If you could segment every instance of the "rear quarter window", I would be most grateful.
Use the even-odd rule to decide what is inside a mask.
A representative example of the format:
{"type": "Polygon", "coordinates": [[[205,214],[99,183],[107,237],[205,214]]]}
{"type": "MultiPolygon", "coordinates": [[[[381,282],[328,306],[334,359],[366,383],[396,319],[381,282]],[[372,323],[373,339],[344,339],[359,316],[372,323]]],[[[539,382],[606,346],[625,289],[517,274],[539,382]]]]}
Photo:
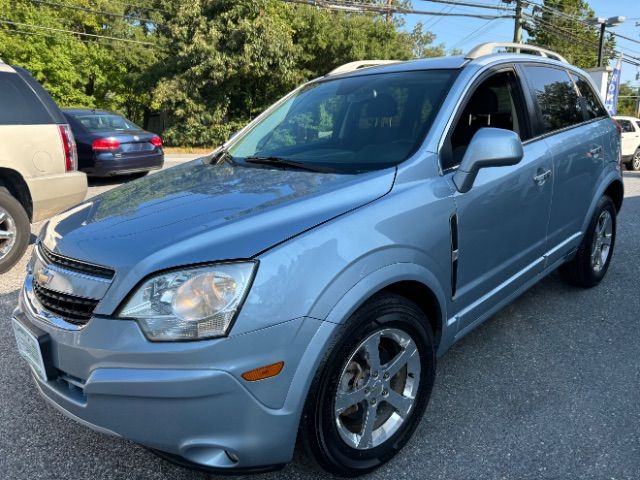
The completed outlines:
{"type": "Polygon", "coordinates": [[[631,121],[627,120],[619,119],[621,120],[617,120],[617,121],[621,128],[623,133],[632,133],[635,131],[631,121]]]}
{"type": "Polygon", "coordinates": [[[53,123],[52,118],[42,103],[34,92],[16,73],[0,72],[0,125],[30,125],[49,124],[53,123]]]}
{"type": "Polygon", "coordinates": [[[534,66],[524,66],[528,85],[539,107],[544,133],[566,128],[583,122],[584,120],[577,90],[566,71],[550,67],[534,66]]]}
{"type": "Polygon", "coordinates": [[[608,116],[607,112],[601,102],[600,99],[587,80],[575,74],[571,73],[571,76],[579,91],[580,95],[580,99],[584,108],[585,113],[588,120],[608,116]]]}

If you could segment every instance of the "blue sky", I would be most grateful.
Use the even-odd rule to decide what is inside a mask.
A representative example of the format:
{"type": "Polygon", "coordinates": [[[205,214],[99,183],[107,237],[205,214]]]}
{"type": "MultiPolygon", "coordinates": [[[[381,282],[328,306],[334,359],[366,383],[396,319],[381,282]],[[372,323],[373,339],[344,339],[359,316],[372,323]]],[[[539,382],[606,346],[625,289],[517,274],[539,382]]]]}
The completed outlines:
{"type": "MultiPolygon", "coordinates": [[[[420,15],[405,15],[406,23],[405,28],[410,29],[420,20],[424,23],[428,30],[436,34],[436,43],[444,43],[447,49],[454,47],[467,51],[477,44],[492,41],[511,41],[513,36],[513,20],[494,20],[490,22],[486,20],[461,17],[439,17],[420,15]]],[[[640,26],[634,25],[640,22],[640,0],[588,0],[589,4],[598,16],[607,18],[613,16],[622,15],[627,17],[627,21],[611,30],[640,41],[640,26]]],[[[421,0],[412,0],[413,7],[418,10],[432,11],[439,12],[500,14],[497,10],[480,9],[476,8],[453,6],[421,0]]],[[[640,81],[636,81],[636,74],[640,72],[635,66],[623,63],[622,70],[622,81],[631,81],[633,85],[640,86],[640,81]]],[[[618,48],[640,58],[640,45],[618,38],[618,48]]],[[[493,6],[498,5],[506,5],[500,0],[472,0],[476,3],[481,3],[493,6]]],[[[540,4],[543,0],[536,0],[540,4]]]]}

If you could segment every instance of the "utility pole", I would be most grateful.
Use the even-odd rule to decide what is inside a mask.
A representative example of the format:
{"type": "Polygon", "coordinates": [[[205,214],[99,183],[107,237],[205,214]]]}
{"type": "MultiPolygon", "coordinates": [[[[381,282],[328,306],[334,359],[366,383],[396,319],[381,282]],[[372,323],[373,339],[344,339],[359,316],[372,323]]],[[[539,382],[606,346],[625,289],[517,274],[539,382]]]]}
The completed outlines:
{"type": "Polygon", "coordinates": [[[602,67],[604,62],[604,51],[605,43],[606,27],[613,27],[619,25],[625,21],[625,16],[614,16],[606,19],[602,17],[596,17],[588,20],[587,22],[592,25],[599,26],[599,39],[598,54],[597,67],[602,67]]]}
{"type": "Polygon", "coordinates": [[[607,24],[604,22],[600,24],[599,44],[598,51],[597,67],[603,67],[604,46],[606,29],[607,24]]]}
{"type": "Polygon", "coordinates": [[[516,0],[515,15],[515,20],[513,42],[516,43],[522,43],[522,34],[523,12],[523,0],[516,0]]]}
{"type": "Polygon", "coordinates": [[[393,5],[393,0],[387,0],[387,11],[386,18],[387,22],[392,22],[393,18],[393,13],[392,9],[393,5]]]}

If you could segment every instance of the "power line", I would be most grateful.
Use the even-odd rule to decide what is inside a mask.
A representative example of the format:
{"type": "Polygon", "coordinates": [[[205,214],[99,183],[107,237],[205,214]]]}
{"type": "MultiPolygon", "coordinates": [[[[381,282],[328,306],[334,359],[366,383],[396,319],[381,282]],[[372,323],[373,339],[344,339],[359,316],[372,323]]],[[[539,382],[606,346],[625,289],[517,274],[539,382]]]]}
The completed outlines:
{"type": "MultiPolygon", "coordinates": [[[[553,8],[546,5],[537,3],[532,1],[529,1],[530,4],[543,9],[551,13],[560,15],[566,18],[582,24],[589,27],[593,29],[594,25],[590,23],[588,18],[581,18],[553,8]]],[[[635,43],[640,44],[640,41],[615,32],[609,30],[608,33],[613,35],[635,43]]]]}
{"type": "Polygon", "coordinates": [[[389,8],[385,6],[379,6],[367,4],[355,4],[351,2],[320,0],[281,0],[287,3],[302,4],[322,8],[356,12],[370,12],[384,14],[389,12],[399,14],[410,14],[436,16],[443,16],[464,17],[485,19],[506,18],[513,18],[513,16],[507,15],[494,15],[466,13],[447,13],[418,10],[402,7],[395,7],[389,8]]]}
{"type": "MultiPolygon", "coordinates": [[[[36,36],[50,38],[58,40],[61,38],[55,35],[50,34],[41,32],[32,32],[23,30],[3,28],[0,28],[0,34],[15,34],[36,36]]],[[[97,43],[103,46],[113,46],[113,44],[109,42],[105,42],[98,40],[94,40],[79,38],[75,38],[74,40],[89,44],[97,43]]]]}
{"type": "Polygon", "coordinates": [[[482,8],[494,10],[510,11],[514,11],[514,9],[509,7],[504,6],[483,4],[484,3],[467,2],[455,0],[419,0],[421,1],[435,3],[445,4],[457,6],[462,6],[478,8],[482,8]]]}
{"type": "Polygon", "coordinates": [[[146,7],[141,5],[123,2],[124,1],[115,0],[111,0],[111,2],[116,3],[133,8],[149,11],[155,11],[165,13],[169,13],[165,10],[153,7],[146,7]]]}
{"type": "Polygon", "coordinates": [[[53,2],[46,0],[30,0],[32,3],[41,4],[56,8],[64,8],[107,16],[115,18],[130,19],[136,20],[141,22],[152,23],[158,25],[162,25],[152,20],[147,18],[135,17],[132,15],[121,14],[110,12],[106,12],[92,9],[80,6],[64,4],[53,2]]]}
{"type": "Polygon", "coordinates": [[[0,19],[0,23],[9,25],[26,27],[45,30],[89,37],[116,41],[120,41],[128,43],[139,44],[148,46],[157,47],[155,43],[122,38],[103,35],[93,34],[75,31],[42,26],[19,22],[16,22],[8,20],[0,19]]]}
{"type": "Polygon", "coordinates": [[[451,51],[463,45],[472,38],[479,36],[481,31],[484,32],[496,19],[492,19],[488,20],[484,23],[461,39],[454,43],[450,48],[451,51]]]}
{"type": "MultiPolygon", "coordinates": [[[[577,41],[584,46],[591,47],[597,47],[597,42],[576,35],[563,28],[527,14],[524,14],[527,18],[541,23],[546,29],[550,30],[566,39],[577,41]]],[[[626,54],[622,56],[622,60],[627,63],[636,66],[640,66],[640,58],[626,54]]],[[[612,51],[619,56],[621,52],[617,50],[612,51]]]]}

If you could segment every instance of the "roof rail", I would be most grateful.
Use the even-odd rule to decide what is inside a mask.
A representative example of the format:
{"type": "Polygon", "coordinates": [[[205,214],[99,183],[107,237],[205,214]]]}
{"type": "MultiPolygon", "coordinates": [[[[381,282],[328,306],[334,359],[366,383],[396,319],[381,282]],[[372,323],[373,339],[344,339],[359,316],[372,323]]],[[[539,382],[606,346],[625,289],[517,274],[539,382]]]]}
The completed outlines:
{"type": "Polygon", "coordinates": [[[346,73],[354,71],[359,69],[383,65],[391,64],[401,62],[398,60],[379,60],[374,59],[370,60],[364,60],[351,62],[340,66],[334,69],[327,74],[327,76],[337,75],[346,73]]]}
{"type": "Polygon", "coordinates": [[[564,63],[569,63],[564,57],[557,53],[534,45],[505,42],[492,42],[481,44],[469,51],[465,57],[467,59],[475,59],[493,53],[495,49],[502,48],[507,48],[516,50],[520,53],[531,52],[536,55],[557,60],[564,63]]]}

